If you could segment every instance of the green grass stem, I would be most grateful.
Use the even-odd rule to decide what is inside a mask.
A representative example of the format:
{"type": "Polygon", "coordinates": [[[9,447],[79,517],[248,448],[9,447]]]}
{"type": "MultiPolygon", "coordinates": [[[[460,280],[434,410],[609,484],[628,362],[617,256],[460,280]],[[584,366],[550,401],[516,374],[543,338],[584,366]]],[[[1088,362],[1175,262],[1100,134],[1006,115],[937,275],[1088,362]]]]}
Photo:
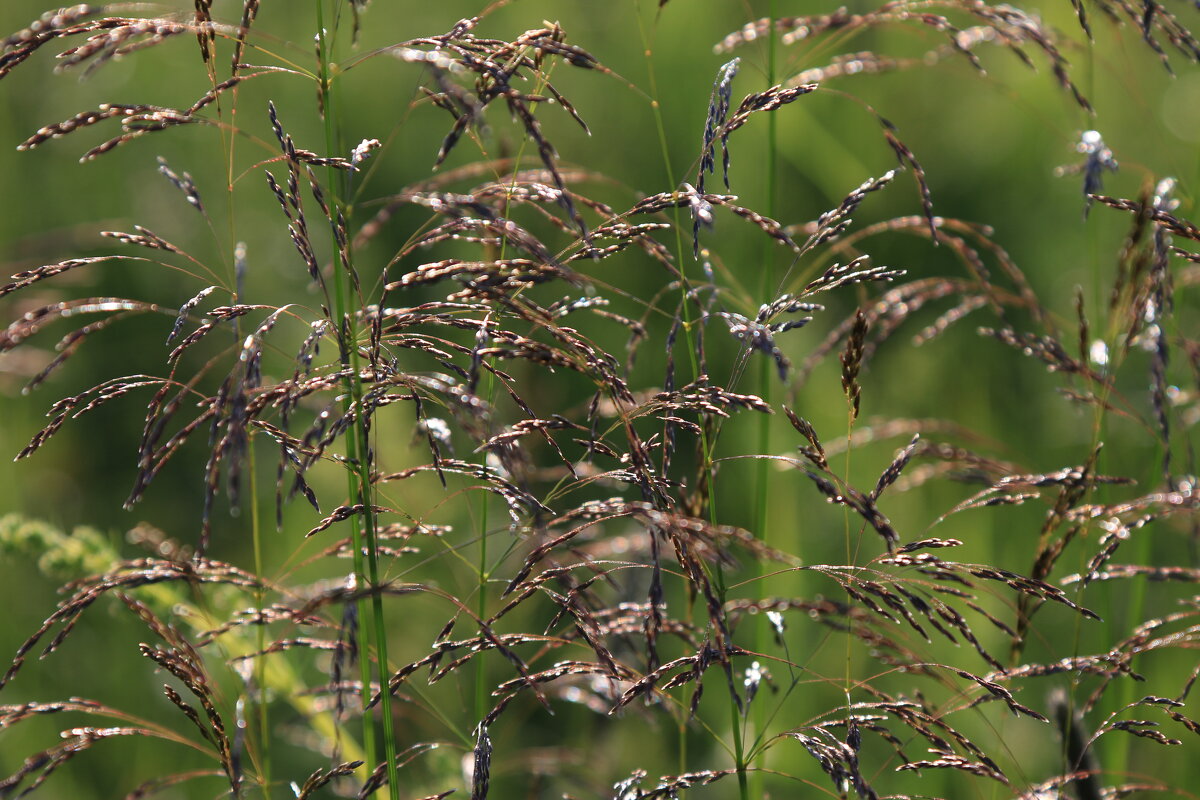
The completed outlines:
{"type": "MultiPolygon", "coordinates": [[[[400,790],[396,760],[397,749],[388,683],[390,674],[382,594],[378,567],[377,526],[369,454],[371,450],[363,397],[356,314],[347,304],[353,293],[352,266],[343,262],[341,249],[334,246],[335,321],[344,375],[343,413],[355,412],[354,433],[347,438],[347,454],[351,468],[347,477],[351,496],[365,509],[353,529],[354,565],[360,588],[370,589],[369,603],[358,601],[359,616],[367,623],[359,625],[361,674],[363,683],[362,696],[364,707],[371,694],[372,676],[370,661],[373,652],[378,665],[381,701],[379,714],[382,724],[382,745],[390,798],[400,800],[400,790]]],[[[324,23],[323,0],[316,0],[320,94],[324,121],[326,149],[330,154],[343,152],[336,128],[337,110],[333,76],[331,72],[333,44],[324,23]]],[[[331,218],[336,220],[341,207],[343,180],[332,166],[327,171],[331,218]]],[[[364,748],[368,755],[368,769],[374,769],[377,747],[374,716],[364,712],[364,748]]]]}

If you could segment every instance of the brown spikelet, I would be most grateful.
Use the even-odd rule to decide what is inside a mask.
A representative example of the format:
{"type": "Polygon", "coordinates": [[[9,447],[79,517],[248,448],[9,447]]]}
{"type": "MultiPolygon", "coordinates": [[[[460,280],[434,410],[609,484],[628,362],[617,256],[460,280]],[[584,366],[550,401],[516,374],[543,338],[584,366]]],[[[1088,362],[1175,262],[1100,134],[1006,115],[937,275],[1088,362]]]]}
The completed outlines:
{"type": "Polygon", "coordinates": [[[17,150],[30,150],[52,139],[61,137],[80,129],[96,124],[106,119],[117,118],[131,115],[136,112],[129,107],[109,104],[104,104],[96,111],[84,111],[65,121],[43,127],[19,145],[17,150]]]}
{"type": "MultiPolygon", "coordinates": [[[[862,75],[873,75],[916,67],[928,62],[922,60],[909,58],[895,58],[868,51],[835,55],[827,65],[803,70],[790,79],[786,85],[791,86],[799,84],[817,84],[840,78],[862,75]]],[[[931,54],[927,54],[926,59],[932,60],[938,56],[935,51],[931,54]]]]}
{"type": "Polygon", "coordinates": [[[825,452],[813,426],[806,420],[799,416],[785,405],[784,410],[786,415],[793,426],[808,441],[808,447],[801,447],[801,453],[818,467],[824,470],[828,468],[825,452]]]}
{"type": "Polygon", "coordinates": [[[85,71],[86,76],[110,61],[138,50],[155,46],[172,37],[192,32],[194,27],[165,19],[111,18],[97,23],[96,28],[102,31],[90,37],[84,44],[66,50],[58,55],[59,63],[55,71],[64,71],[90,61],[85,71]]]}
{"type": "Polygon", "coordinates": [[[203,61],[207,63],[211,61],[214,55],[215,33],[212,28],[213,21],[211,11],[213,0],[195,0],[195,20],[196,34],[203,61]]]}
{"type": "Polygon", "coordinates": [[[166,130],[177,126],[191,124],[211,124],[206,119],[194,117],[174,109],[157,109],[147,110],[139,109],[130,114],[122,115],[122,133],[86,151],[80,158],[80,163],[86,163],[120,146],[150,133],[166,130]]]}
{"type": "Polygon", "coordinates": [[[877,500],[884,490],[898,479],[916,449],[919,439],[919,434],[916,434],[907,446],[900,450],[892,462],[880,476],[876,485],[870,494],[871,500],[877,500]]]}
{"type": "Polygon", "coordinates": [[[359,761],[351,761],[337,764],[326,770],[319,769],[313,772],[300,788],[296,796],[298,800],[306,800],[317,791],[336,779],[353,774],[365,762],[359,761]]]}
{"type": "Polygon", "coordinates": [[[857,380],[864,353],[864,345],[868,328],[867,318],[861,310],[856,311],[854,324],[847,339],[845,350],[841,356],[842,370],[842,386],[850,405],[852,419],[858,417],[860,405],[861,388],[857,380]]]}
{"type": "Polygon", "coordinates": [[[156,249],[174,253],[182,253],[179,249],[148,229],[134,225],[136,233],[133,234],[115,231],[102,231],[99,235],[114,239],[124,244],[129,244],[150,249],[156,249]]]}
{"type": "Polygon", "coordinates": [[[0,41],[0,78],[4,77],[14,68],[27,59],[38,49],[49,42],[74,33],[99,29],[101,21],[85,22],[86,18],[104,13],[104,7],[90,4],[79,4],[74,6],[46,12],[29,26],[7,37],[0,41]]]}
{"type": "Polygon", "coordinates": [[[247,36],[256,19],[259,10],[260,0],[244,0],[241,20],[238,29],[231,64],[231,72],[236,79],[240,66],[247,36]]]}
{"type": "Polygon", "coordinates": [[[103,13],[105,7],[91,4],[79,4],[46,12],[37,20],[25,28],[0,40],[0,53],[6,52],[25,44],[35,41],[42,37],[51,36],[68,28],[91,16],[103,13]]]}
{"type": "Polygon", "coordinates": [[[488,794],[490,766],[492,751],[492,745],[486,726],[481,722],[477,730],[477,736],[473,754],[473,767],[471,773],[471,800],[485,800],[488,794]]]}
{"type": "Polygon", "coordinates": [[[108,261],[126,260],[139,261],[143,260],[136,257],[114,255],[72,259],[52,264],[46,265],[30,270],[24,270],[11,275],[13,281],[0,287],[0,297],[60,274],[83,267],[108,261]]]}
{"type": "Polygon", "coordinates": [[[1008,329],[979,328],[980,335],[992,337],[1045,363],[1049,371],[1080,375],[1103,385],[1105,378],[1094,371],[1083,362],[1072,357],[1061,343],[1049,335],[1024,334],[1008,329]]]}
{"type": "Polygon", "coordinates": [[[54,747],[27,757],[20,769],[0,781],[0,794],[7,796],[14,794],[23,795],[37,789],[56,770],[76,755],[89,749],[97,742],[116,737],[141,736],[160,738],[170,738],[147,727],[77,727],[62,732],[63,741],[54,747]],[[34,776],[27,786],[21,786],[29,776],[34,776]]]}
{"type": "Polygon", "coordinates": [[[186,172],[178,174],[172,170],[165,159],[161,155],[158,159],[159,172],[173,185],[184,194],[187,202],[203,214],[205,211],[198,191],[190,174],[186,172]]]}
{"type": "Polygon", "coordinates": [[[115,297],[90,297],[48,304],[27,312],[8,326],[4,331],[0,331],[0,352],[8,351],[35,335],[45,326],[65,317],[81,314],[91,314],[129,312],[154,312],[159,310],[158,305],[115,297]]]}
{"type": "Polygon", "coordinates": [[[898,137],[895,132],[895,128],[889,120],[879,117],[885,138],[895,153],[901,166],[907,166],[911,167],[918,186],[925,218],[929,228],[931,239],[936,245],[939,241],[938,229],[933,212],[932,196],[925,171],[912,152],[898,137]]]}

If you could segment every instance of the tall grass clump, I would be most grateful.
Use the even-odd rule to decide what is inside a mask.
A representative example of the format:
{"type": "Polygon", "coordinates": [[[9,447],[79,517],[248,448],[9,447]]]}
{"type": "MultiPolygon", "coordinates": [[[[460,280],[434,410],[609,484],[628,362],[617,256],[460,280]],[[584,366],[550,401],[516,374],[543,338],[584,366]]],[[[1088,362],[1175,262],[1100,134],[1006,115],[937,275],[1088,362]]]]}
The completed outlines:
{"type": "Polygon", "coordinates": [[[1200,344],[1191,315],[1199,272],[1195,148],[1174,155],[1150,96],[1200,97],[1193,5],[1076,0],[1061,14],[973,0],[903,0],[851,9],[768,2],[459,3],[447,10],[361,0],[81,4],[14,21],[0,45],[0,88],[41,97],[18,121],[70,101],[76,110],[31,124],[16,148],[46,171],[81,151],[88,191],[12,184],[10,199],[55,220],[2,255],[15,273],[0,291],[10,323],[0,335],[0,386],[52,395],[45,424],[27,427],[23,401],[5,399],[6,435],[19,428],[34,477],[0,522],[14,623],[39,618],[4,641],[15,651],[0,688],[0,796],[445,798],[912,797],[1110,798],[1159,793],[1193,796],[1200,611],[1195,425],[1200,416],[1200,344]],[[1002,138],[1031,119],[1059,170],[1034,169],[1033,147],[1002,138]],[[105,223],[82,231],[59,213],[72,199],[105,223]],[[76,506],[39,502],[62,480],[81,498],[76,506]],[[142,517],[115,516],[112,475],[125,481],[124,507],[142,517]],[[64,582],[58,607],[43,613],[46,581],[64,582]]]}

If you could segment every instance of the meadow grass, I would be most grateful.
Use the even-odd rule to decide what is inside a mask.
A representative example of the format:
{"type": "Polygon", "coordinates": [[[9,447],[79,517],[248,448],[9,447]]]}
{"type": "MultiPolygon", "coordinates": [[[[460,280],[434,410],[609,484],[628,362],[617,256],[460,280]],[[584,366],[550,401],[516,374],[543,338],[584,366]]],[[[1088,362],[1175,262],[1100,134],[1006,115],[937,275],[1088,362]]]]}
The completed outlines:
{"type": "MultiPolygon", "coordinates": [[[[0,687],[0,798],[70,786],[71,796],[446,797],[927,797],[1100,798],[1187,792],[1198,725],[1189,709],[1199,614],[1194,443],[1200,351],[1188,313],[1200,274],[1191,174],[1156,175],[1151,152],[1107,145],[1096,71],[1139,55],[1157,72],[1193,76],[1200,53],[1186,6],[1077,1],[1065,31],[1009,4],[907,1],[800,16],[782,0],[713,11],[740,21],[714,42],[687,35],[686,0],[620,3],[569,12],[630,42],[612,61],[580,31],[499,0],[442,29],[410,30],[401,10],[355,0],[195,2],[55,8],[0,42],[0,79],[47,67],[95,80],[145,59],[147,102],[117,102],[107,93],[60,121],[32,127],[19,150],[146,161],[158,172],[110,177],[105,203],[141,198],[156,220],[126,221],[80,249],[17,270],[0,294],[13,321],[0,336],[4,373],[58,399],[17,456],[35,461],[75,434],[88,450],[131,454],[126,509],[164,494],[167,514],[129,527],[125,540],[12,515],[0,519],[0,545],[64,584],[62,602],[17,647],[0,687]],[[1006,191],[972,174],[941,176],[873,84],[946,72],[994,88],[999,60],[1031,67],[1086,124],[1062,142],[1063,168],[1027,180],[1074,189],[1069,217],[1093,228],[1085,285],[1065,289],[1009,252],[1050,213],[1028,195],[1002,220],[958,216],[954,197],[1006,191]],[[852,110],[826,144],[857,176],[813,214],[795,196],[824,183],[818,148],[785,124],[828,101],[852,110]],[[641,117],[589,112],[608,92],[629,100],[641,117]],[[987,393],[968,385],[992,367],[987,393]]],[[[934,98],[953,113],[971,102],[950,79],[934,98]]]]}

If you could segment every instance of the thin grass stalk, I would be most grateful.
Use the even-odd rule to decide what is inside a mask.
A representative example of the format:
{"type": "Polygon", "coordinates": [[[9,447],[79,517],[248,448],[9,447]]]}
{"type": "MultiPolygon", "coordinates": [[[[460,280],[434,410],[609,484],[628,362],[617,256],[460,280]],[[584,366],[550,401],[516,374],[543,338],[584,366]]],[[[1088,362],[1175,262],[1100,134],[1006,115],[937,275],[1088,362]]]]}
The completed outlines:
{"type": "MultiPolygon", "coordinates": [[[[260,775],[260,787],[265,800],[270,798],[271,775],[269,710],[266,698],[266,675],[267,659],[263,657],[255,661],[255,693],[258,699],[250,704],[257,716],[260,741],[259,767],[260,775]]],[[[248,444],[247,463],[249,474],[250,511],[255,567],[255,575],[262,579],[264,575],[264,566],[255,452],[254,443],[252,438],[248,444]]],[[[265,586],[261,580],[255,591],[255,601],[258,613],[262,617],[265,604],[265,586]]],[[[265,652],[267,645],[265,620],[256,630],[258,652],[265,652]]]]}
{"type": "MultiPolygon", "coordinates": [[[[754,518],[752,529],[765,544],[769,544],[769,519],[768,506],[770,475],[769,462],[759,458],[756,462],[754,518]]],[[[767,114],[766,191],[766,215],[773,220],[778,218],[776,203],[777,185],[777,113],[767,114]]],[[[775,242],[764,237],[762,264],[760,270],[759,298],[761,302],[768,302],[775,288],[774,265],[775,242]]],[[[775,0],[768,0],[768,23],[766,81],[768,88],[776,84],[776,63],[775,0]]],[[[772,369],[767,359],[760,359],[758,395],[769,405],[771,401],[772,369]]],[[[757,452],[764,455],[770,451],[770,415],[761,414],[758,420],[757,452]]],[[[753,709],[754,734],[761,742],[766,722],[765,702],[759,702],[753,709]]],[[[765,625],[760,622],[755,628],[755,651],[766,652],[769,639],[765,625]]],[[[764,773],[757,770],[752,777],[750,791],[755,798],[763,796],[764,773]]],[[[760,597],[767,595],[764,583],[768,565],[760,559],[757,563],[758,579],[755,584],[758,588],[760,597]]]]}
{"type": "MultiPolygon", "coordinates": [[[[363,397],[357,341],[357,323],[347,304],[353,289],[349,265],[342,262],[341,248],[334,247],[336,327],[343,368],[345,396],[343,411],[357,408],[354,430],[347,440],[348,457],[355,468],[348,475],[350,494],[365,508],[359,522],[352,526],[355,570],[359,585],[374,588],[379,585],[375,515],[370,469],[367,457],[370,451],[363,397]],[[364,543],[366,568],[364,574],[364,543]]],[[[391,693],[387,690],[388,660],[382,598],[380,592],[371,592],[369,623],[360,627],[359,644],[362,689],[364,746],[368,759],[368,770],[373,770],[377,761],[374,718],[365,707],[371,696],[371,671],[369,654],[374,651],[379,664],[381,687],[380,715],[382,719],[383,747],[390,798],[400,800],[395,737],[391,709],[391,693]]],[[[333,111],[335,98],[330,70],[331,45],[324,24],[323,0],[317,0],[319,79],[327,152],[339,152],[333,111]]],[[[335,220],[341,207],[340,179],[331,165],[327,168],[331,215],[335,220]]],[[[360,619],[366,603],[361,600],[357,602],[360,619]]]]}
{"type": "MultiPolygon", "coordinates": [[[[1121,618],[1127,629],[1143,622],[1148,585],[1146,579],[1132,582],[1127,608],[1127,614],[1120,617],[1115,613],[1111,613],[1105,618],[1114,621],[1121,618]]],[[[1116,738],[1112,737],[1109,746],[1111,753],[1108,761],[1112,766],[1111,773],[1120,776],[1126,775],[1130,764],[1133,737],[1116,738]]],[[[1134,702],[1141,693],[1132,680],[1123,680],[1116,688],[1114,709],[1125,708],[1134,702]]],[[[1097,406],[1093,434],[1093,449],[1101,441],[1108,422],[1106,408],[1109,392],[1106,386],[1101,395],[1103,402],[1097,406]]],[[[1148,564],[1151,556],[1151,537],[1143,535],[1130,544],[1133,554],[1131,564],[1148,564]]],[[[1113,626],[1109,639],[1115,641],[1120,639],[1123,634],[1113,626]]],[[[1163,447],[1168,445],[1162,444],[1155,449],[1157,463],[1161,463],[1163,447]]],[[[1102,470],[1104,453],[1103,449],[1097,459],[1097,469],[1102,470]]],[[[1109,354],[1114,357],[1120,346],[1109,347],[1109,354]]],[[[1115,341],[1117,336],[1111,335],[1108,341],[1115,341]]],[[[1105,502],[1108,498],[1101,496],[1099,502],[1105,502]]],[[[1085,591],[1081,581],[1080,595],[1085,591]]],[[[1102,491],[1102,487],[1096,487],[1095,491],[1102,491]]]]}
{"type": "MultiPolygon", "coordinates": [[[[1093,284],[1093,307],[1097,312],[1105,306],[1105,290],[1099,274],[1100,262],[1098,229],[1094,224],[1088,226],[1087,239],[1088,252],[1093,284]]],[[[1090,446],[1093,453],[1105,437],[1107,422],[1106,410],[1111,388],[1106,384],[1100,387],[1099,394],[1101,402],[1096,405],[1093,417],[1092,439],[1090,446]]],[[[1086,79],[1088,96],[1095,96],[1095,48],[1093,43],[1086,48],[1086,79]]],[[[1117,334],[1111,319],[1105,329],[1104,341],[1106,352],[1115,354],[1114,342],[1117,334]]],[[[1102,473],[1107,473],[1107,455],[1102,449],[1097,458],[1097,469],[1102,473]]],[[[1088,129],[1086,112],[1080,109],[1082,131],[1088,129]]],[[[1081,582],[1077,599],[1081,601],[1087,585],[1081,582]]],[[[1128,683],[1122,682],[1119,695],[1127,691],[1128,683]]],[[[1135,590],[1144,586],[1144,582],[1136,582],[1135,590]]],[[[1103,502],[1107,499],[1102,494],[1098,499],[1103,502]]],[[[1078,637],[1079,622],[1077,619],[1076,628],[1078,637]]],[[[1103,492],[1103,487],[1096,487],[1097,491],[1103,492]]],[[[1077,647],[1072,655],[1079,655],[1077,647]]],[[[1107,618],[1112,620],[1112,613],[1107,618]]]]}
{"type": "Polygon", "coordinates": [[[733,733],[735,764],[738,779],[739,793],[741,800],[749,800],[751,795],[747,775],[747,764],[741,727],[743,722],[741,713],[731,691],[730,697],[731,723],[733,733]]]}
{"type": "MultiPolygon", "coordinates": [[[[652,44],[647,36],[642,19],[639,2],[637,12],[640,32],[647,63],[647,71],[650,88],[649,96],[665,170],[667,174],[668,186],[678,186],[670,156],[668,140],[660,102],[656,73],[654,69],[652,44]]],[[[681,285],[681,300],[684,323],[683,328],[687,345],[687,351],[694,378],[699,376],[699,366],[695,353],[691,311],[688,299],[691,289],[684,266],[685,254],[682,238],[679,206],[672,208],[676,260],[679,270],[681,285]]],[[[710,450],[705,444],[704,451],[707,459],[710,450]]],[[[702,430],[701,437],[706,436],[702,430]]]]}
{"type": "MultiPolygon", "coordinates": [[[[1095,222],[1088,224],[1087,243],[1093,284],[1094,308],[1098,310],[1104,308],[1107,302],[1104,285],[1100,278],[1100,231],[1095,222]]],[[[1097,390],[1099,401],[1094,408],[1090,449],[1093,453],[1105,440],[1108,426],[1107,408],[1112,388],[1106,381],[1097,390]]],[[[1117,344],[1120,335],[1116,315],[1110,311],[1107,323],[1103,330],[1105,351],[1110,359],[1104,369],[1107,374],[1115,375],[1120,370],[1124,349],[1117,344]]],[[[1105,761],[1111,764],[1113,775],[1125,775],[1127,770],[1132,737],[1110,737],[1105,746],[1112,753],[1105,761]]],[[[1146,581],[1133,581],[1127,619],[1142,620],[1147,585],[1146,581]]],[[[1131,680],[1119,681],[1115,688],[1116,708],[1125,707],[1135,699],[1136,689],[1131,680]]],[[[1123,636],[1116,627],[1117,614],[1113,608],[1104,616],[1109,640],[1118,641],[1123,636]]],[[[1133,563],[1147,563],[1149,538],[1141,536],[1134,545],[1136,554],[1133,563]]],[[[1094,46],[1087,48],[1088,82],[1089,92],[1094,96],[1094,46]]],[[[1102,448],[1097,456],[1096,469],[1100,474],[1108,473],[1106,452],[1102,448]]],[[[1104,486],[1097,486],[1092,490],[1098,494],[1096,500],[1101,503],[1109,501],[1104,486]]],[[[1081,581],[1076,600],[1082,602],[1087,585],[1081,581]]],[[[1077,646],[1072,655],[1079,655],[1077,646]]]]}
{"type": "MultiPolygon", "coordinates": [[[[480,516],[479,529],[480,545],[477,581],[477,600],[476,613],[480,621],[488,619],[486,590],[489,571],[487,566],[488,552],[489,506],[490,492],[485,491],[480,493],[480,516]]],[[[474,660],[475,678],[474,719],[480,725],[488,710],[488,690],[486,676],[486,659],[481,657],[474,660]]],[[[493,370],[487,369],[485,377],[488,408],[493,407],[495,392],[495,376],[493,370]]],[[[480,464],[486,467],[486,451],[480,455],[480,464]]],[[[520,157],[514,161],[514,176],[516,172],[515,166],[520,164],[520,157]]],[[[505,217],[508,217],[507,201],[505,217]]],[[[479,635],[484,636],[482,627],[479,635]]],[[[504,258],[502,250],[500,258],[504,258]]]]}
{"type": "MultiPolygon", "coordinates": [[[[651,108],[669,186],[678,186],[672,163],[654,64],[654,51],[643,20],[640,0],[635,0],[635,8],[643,50],[645,54],[651,108]]],[[[700,367],[696,356],[691,311],[689,301],[691,290],[685,267],[686,251],[683,245],[679,206],[672,208],[676,263],[678,267],[681,293],[681,310],[686,347],[693,377],[699,377],[700,367]]],[[[713,446],[708,437],[706,428],[701,425],[702,474],[708,475],[710,520],[716,521],[716,490],[712,465],[713,446]]],[[[743,749],[740,727],[740,717],[735,698],[731,695],[729,699],[735,747],[735,762],[739,763],[739,784],[743,800],[748,800],[744,766],[741,765],[743,749]]],[[[687,716],[683,715],[680,720],[678,765],[681,775],[687,771],[687,716]]],[[[715,584],[723,603],[726,594],[722,568],[716,565],[715,584]]]]}
{"type": "MultiPolygon", "coordinates": [[[[684,265],[686,257],[682,238],[679,206],[672,208],[676,261],[680,278],[681,300],[681,312],[683,316],[683,328],[693,379],[700,376],[700,367],[696,354],[692,314],[689,302],[691,288],[684,265]]],[[[653,63],[653,51],[642,20],[639,1],[636,8],[643,49],[646,54],[648,80],[650,84],[650,99],[664,165],[669,185],[678,186],[671,161],[667,135],[663,118],[656,75],[653,63]]],[[[712,464],[713,443],[709,441],[707,432],[702,425],[700,433],[703,459],[702,471],[709,476],[710,497],[709,502],[709,520],[716,523],[716,500],[712,464]]],[[[721,577],[721,590],[723,594],[723,577],[721,577]]]]}
{"type": "MultiPolygon", "coordinates": [[[[480,545],[477,578],[477,598],[476,613],[481,622],[488,619],[486,589],[489,572],[487,565],[488,554],[489,508],[490,492],[481,492],[479,533],[480,545]]],[[[481,726],[488,709],[487,696],[486,661],[483,657],[475,660],[475,682],[474,717],[481,726]]],[[[509,192],[504,204],[504,219],[510,218],[513,193],[518,183],[518,173],[530,140],[527,136],[522,142],[512,163],[512,179],[509,185],[509,192]]],[[[488,358],[489,369],[485,370],[486,400],[488,408],[494,408],[496,386],[494,368],[495,358],[488,358]]],[[[502,237],[499,244],[498,259],[505,260],[508,240],[502,237]]],[[[534,93],[540,93],[548,79],[538,72],[534,93]]],[[[487,450],[480,454],[479,464],[486,468],[487,450]]],[[[537,108],[533,108],[530,113],[536,116],[537,108]]],[[[493,431],[487,430],[484,435],[489,437],[493,431]]],[[[482,626],[479,635],[485,635],[482,626]]]]}
{"type": "MultiPolygon", "coordinates": [[[[267,658],[255,659],[253,692],[247,699],[248,712],[256,718],[259,742],[258,765],[260,790],[264,800],[271,800],[271,737],[270,714],[267,699],[267,658]]],[[[254,441],[252,436],[247,445],[247,464],[250,501],[250,522],[255,575],[261,580],[254,592],[255,608],[261,619],[264,613],[266,589],[264,578],[263,537],[260,515],[256,459],[254,441]]],[[[236,123],[237,92],[235,87],[228,108],[230,126],[218,125],[223,160],[226,168],[225,179],[227,218],[230,243],[237,242],[236,225],[237,220],[234,187],[234,153],[237,137],[230,133],[236,123]]],[[[266,622],[256,626],[256,649],[261,653],[268,647],[266,622]]],[[[236,265],[226,263],[232,274],[232,283],[235,303],[245,302],[240,295],[240,283],[236,265]]],[[[226,108],[222,93],[217,93],[214,103],[218,119],[224,119],[226,108]]],[[[218,83],[215,68],[215,59],[210,59],[206,65],[210,84],[214,89],[218,83]]],[[[235,342],[242,341],[241,318],[233,320],[235,342]]]]}
{"type": "MultiPolygon", "coordinates": [[[[266,657],[255,659],[253,693],[247,699],[247,706],[257,722],[259,745],[258,759],[259,785],[264,800],[269,800],[271,795],[271,728],[266,689],[268,681],[266,657]]],[[[237,106],[237,94],[235,90],[228,108],[230,126],[218,125],[223,161],[226,167],[226,209],[230,243],[237,242],[234,182],[234,151],[237,138],[229,133],[235,122],[237,106]]],[[[264,579],[263,534],[261,525],[255,448],[252,436],[247,446],[247,463],[250,504],[250,522],[255,576],[264,579]]],[[[261,618],[265,607],[266,582],[261,581],[254,591],[255,608],[261,618]]],[[[256,626],[256,649],[262,653],[267,647],[267,627],[265,623],[256,626]]],[[[235,304],[245,301],[239,294],[240,287],[236,267],[226,262],[232,273],[232,284],[235,304]]],[[[225,117],[225,105],[222,94],[217,94],[214,102],[219,120],[225,117]]],[[[210,86],[216,87],[215,59],[210,59],[207,65],[210,86]]],[[[235,341],[242,341],[241,319],[234,319],[233,324],[235,341]]]]}
{"type": "MultiPolygon", "coordinates": [[[[480,620],[487,619],[486,585],[488,572],[487,568],[488,510],[489,492],[482,492],[480,503],[480,549],[478,567],[477,602],[476,612],[480,620]]],[[[477,720],[482,720],[487,711],[487,693],[485,660],[479,657],[475,662],[475,682],[474,715],[477,720]]],[[[493,379],[489,371],[488,381],[493,379]]]]}

